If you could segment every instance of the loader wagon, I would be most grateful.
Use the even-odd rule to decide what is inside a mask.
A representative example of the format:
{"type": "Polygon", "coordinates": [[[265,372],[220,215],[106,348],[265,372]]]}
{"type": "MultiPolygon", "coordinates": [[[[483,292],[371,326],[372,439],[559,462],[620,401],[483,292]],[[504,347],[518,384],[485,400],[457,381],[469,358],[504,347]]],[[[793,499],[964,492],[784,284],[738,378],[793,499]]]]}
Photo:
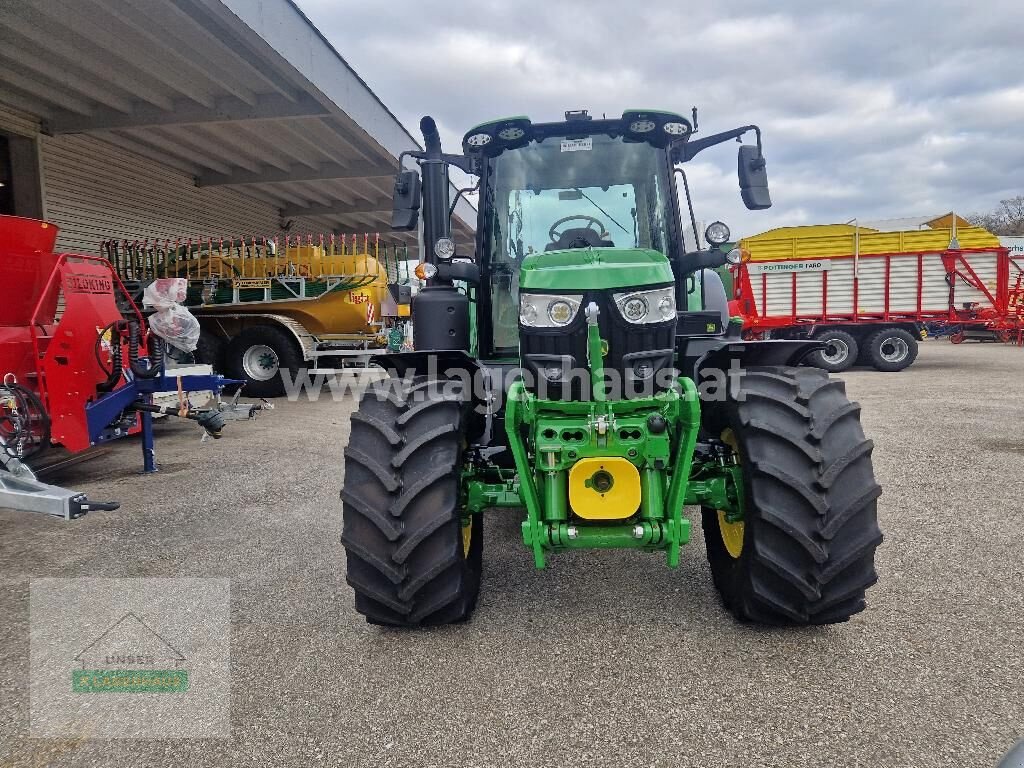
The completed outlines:
{"type": "Polygon", "coordinates": [[[912,364],[917,355],[918,341],[927,335],[926,326],[958,332],[965,330],[985,331],[1005,341],[1018,336],[1024,324],[1024,259],[1014,258],[995,236],[980,228],[959,225],[949,216],[932,221],[926,230],[886,232],[852,225],[803,226],[777,229],[739,241],[745,260],[734,269],[733,308],[743,317],[745,335],[751,338],[814,338],[827,345],[809,358],[811,363],[834,373],[860,363],[884,371],[899,371],[912,364]]]}

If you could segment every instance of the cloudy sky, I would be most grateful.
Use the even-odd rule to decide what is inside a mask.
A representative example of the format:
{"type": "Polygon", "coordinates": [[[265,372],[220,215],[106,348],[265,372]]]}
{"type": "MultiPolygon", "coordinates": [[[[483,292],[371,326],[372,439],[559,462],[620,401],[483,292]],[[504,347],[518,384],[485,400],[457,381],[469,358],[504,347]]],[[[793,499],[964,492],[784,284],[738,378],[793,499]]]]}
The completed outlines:
{"type": "Polygon", "coordinates": [[[703,134],[753,122],[762,126],[774,204],[769,212],[747,212],[738,199],[733,143],[706,151],[688,166],[699,220],[722,218],[741,236],[780,225],[894,218],[955,210],[959,213],[993,210],[1000,199],[1024,193],[1024,4],[1018,0],[879,2],[860,0],[824,3],[819,0],[649,0],[645,2],[538,0],[451,0],[427,3],[422,0],[298,0],[300,6],[391,110],[412,130],[424,113],[435,116],[448,149],[455,151],[466,128],[503,115],[526,114],[536,121],[559,120],[566,109],[584,108],[615,116],[628,106],[688,111],[697,104],[703,134]]]}

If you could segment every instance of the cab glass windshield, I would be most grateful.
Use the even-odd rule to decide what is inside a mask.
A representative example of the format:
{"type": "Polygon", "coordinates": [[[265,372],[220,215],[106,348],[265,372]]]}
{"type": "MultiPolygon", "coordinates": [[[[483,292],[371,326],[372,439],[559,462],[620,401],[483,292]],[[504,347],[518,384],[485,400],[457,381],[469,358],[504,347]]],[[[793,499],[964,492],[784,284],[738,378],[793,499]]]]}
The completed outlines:
{"type": "Polygon", "coordinates": [[[490,247],[487,256],[491,283],[493,340],[496,352],[515,350],[518,342],[518,267],[524,257],[532,253],[583,247],[650,248],[667,254],[670,216],[668,170],[664,152],[645,143],[633,143],[601,134],[581,139],[550,138],[502,154],[492,160],[484,204],[490,247]]]}

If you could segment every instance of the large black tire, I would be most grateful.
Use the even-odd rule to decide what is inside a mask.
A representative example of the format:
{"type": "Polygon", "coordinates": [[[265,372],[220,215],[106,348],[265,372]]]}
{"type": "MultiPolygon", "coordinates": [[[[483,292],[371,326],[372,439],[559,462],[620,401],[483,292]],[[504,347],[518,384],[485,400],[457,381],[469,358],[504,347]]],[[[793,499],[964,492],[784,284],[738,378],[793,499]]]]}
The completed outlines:
{"type": "Polygon", "coordinates": [[[225,354],[224,366],[228,376],[245,382],[243,394],[255,397],[277,397],[286,393],[282,371],[289,371],[293,380],[303,363],[301,351],[296,341],[285,331],[278,327],[267,325],[259,325],[245,329],[228,344],[225,354]]]}
{"type": "Polygon", "coordinates": [[[464,528],[460,497],[460,476],[468,408],[457,383],[421,380],[410,386],[398,379],[387,379],[368,389],[351,421],[351,436],[345,452],[342,541],[347,555],[347,582],[355,590],[355,607],[370,623],[408,627],[445,624],[466,620],[475,608],[479,592],[482,560],[482,520],[479,514],[470,515],[469,526],[464,528]]]}
{"type": "Polygon", "coordinates": [[[200,334],[194,354],[196,363],[210,365],[216,373],[224,371],[225,354],[227,345],[224,339],[203,328],[200,334]]]}
{"type": "Polygon", "coordinates": [[[827,344],[827,349],[813,352],[807,358],[808,364],[832,373],[837,373],[847,370],[857,362],[859,353],[859,345],[855,337],[846,331],[835,329],[830,329],[815,333],[814,340],[827,344]]]}
{"type": "Polygon", "coordinates": [[[871,460],[872,442],[864,437],[859,418],[860,406],[847,399],[844,384],[813,368],[765,367],[747,369],[738,393],[719,405],[707,408],[704,422],[713,435],[725,435],[735,446],[743,471],[745,500],[741,550],[734,557],[726,546],[721,518],[715,509],[702,509],[703,528],[713,579],[726,607],[741,620],[774,625],[797,625],[841,623],[865,608],[865,590],[877,581],[873,554],[883,538],[877,523],[876,501],[882,492],[874,477],[871,460]]]}
{"type": "Polygon", "coordinates": [[[868,339],[866,347],[869,364],[881,372],[897,372],[909,367],[917,357],[919,350],[919,342],[911,333],[900,328],[890,327],[877,332],[868,339]]]}

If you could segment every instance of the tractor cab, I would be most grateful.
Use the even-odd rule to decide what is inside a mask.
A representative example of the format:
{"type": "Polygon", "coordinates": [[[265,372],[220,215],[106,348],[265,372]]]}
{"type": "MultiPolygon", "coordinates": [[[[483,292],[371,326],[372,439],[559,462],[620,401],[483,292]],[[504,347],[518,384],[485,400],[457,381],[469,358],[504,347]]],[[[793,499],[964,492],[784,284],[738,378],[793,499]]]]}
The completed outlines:
{"type": "MultiPolygon", "coordinates": [[[[623,358],[654,345],[660,353],[655,359],[629,357],[625,362],[650,377],[672,360],[679,311],[683,316],[678,326],[690,335],[724,334],[728,323],[724,290],[712,269],[740,256],[717,249],[729,239],[729,229],[719,221],[707,229],[708,249],[701,249],[684,173],[677,167],[706,147],[753,132],[759,142],[740,148],[740,185],[749,208],[770,207],[759,129],[753,125],[694,141],[696,110],[690,118],[671,112],[628,110],[616,119],[594,119],[585,111],[566,111],[564,122],[536,123],[523,116],[500,119],[471,128],[463,137],[461,156],[440,154],[441,163],[423,165],[425,194],[442,186],[431,183],[427,176],[452,164],[478,177],[478,215],[475,254],[456,254],[448,223],[426,211],[424,273],[430,287],[420,300],[424,307],[435,303],[429,289],[451,294],[450,282],[464,276],[470,282],[465,330],[473,339],[471,353],[484,360],[517,360],[541,379],[553,355],[574,364],[582,345],[580,309],[592,299],[605,307],[600,323],[603,332],[623,339],[610,353],[624,374],[623,358]],[[684,192],[695,242],[686,248],[680,198],[684,192]],[[612,325],[622,325],[622,334],[612,334],[612,325]]],[[[444,349],[453,329],[458,337],[464,330],[421,319],[413,312],[418,349],[444,349]]],[[[409,170],[398,177],[395,224],[415,225],[420,196],[402,193],[417,185],[409,170]]]]}

